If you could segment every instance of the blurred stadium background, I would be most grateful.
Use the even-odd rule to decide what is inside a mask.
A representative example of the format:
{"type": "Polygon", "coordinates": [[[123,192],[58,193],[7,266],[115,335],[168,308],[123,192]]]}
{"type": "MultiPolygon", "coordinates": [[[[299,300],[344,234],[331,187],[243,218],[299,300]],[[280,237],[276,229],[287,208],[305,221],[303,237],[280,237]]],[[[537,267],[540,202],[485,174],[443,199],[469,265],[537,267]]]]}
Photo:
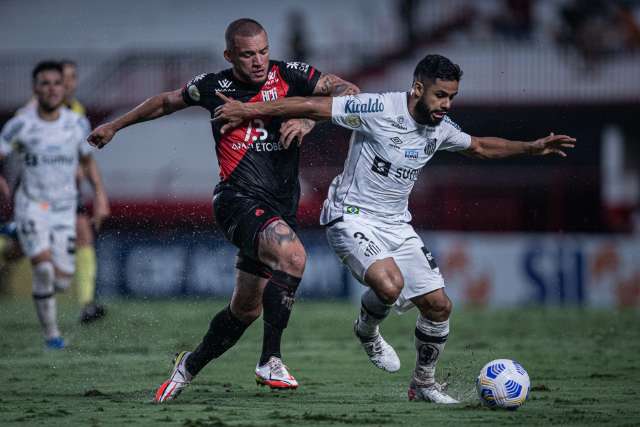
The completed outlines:
{"type": "MultiPolygon", "coordinates": [[[[272,59],[301,60],[357,83],[364,91],[407,90],[414,66],[426,53],[442,53],[461,65],[465,73],[450,116],[469,134],[531,140],[553,132],[576,136],[579,146],[566,158],[520,158],[503,161],[480,162],[441,152],[424,170],[410,201],[415,223],[443,270],[451,297],[458,306],[515,306],[525,304],[561,304],[638,308],[640,301],[640,0],[440,0],[208,1],[147,0],[94,3],[81,0],[47,1],[0,1],[0,71],[0,122],[4,124],[31,95],[30,71],[37,61],[47,58],[71,58],[78,62],[80,77],[78,99],[85,104],[94,126],[159,92],[177,88],[197,74],[228,68],[222,56],[225,26],[233,19],[250,16],[260,21],[269,33],[272,59]]],[[[99,293],[103,298],[120,296],[161,297],[185,295],[228,296],[233,288],[233,249],[215,229],[209,200],[218,175],[207,111],[190,109],[152,123],[124,130],[108,148],[96,154],[111,199],[113,214],[98,238],[99,293]]],[[[309,261],[301,289],[304,298],[350,298],[359,293],[360,287],[341,266],[327,246],[316,220],[330,180],[341,170],[348,146],[348,133],[323,123],[305,140],[301,163],[302,196],[300,215],[309,261]]],[[[11,270],[4,272],[0,291],[5,294],[30,295],[30,281],[11,270]]],[[[2,213],[6,221],[11,215],[7,206],[2,213]]]]}

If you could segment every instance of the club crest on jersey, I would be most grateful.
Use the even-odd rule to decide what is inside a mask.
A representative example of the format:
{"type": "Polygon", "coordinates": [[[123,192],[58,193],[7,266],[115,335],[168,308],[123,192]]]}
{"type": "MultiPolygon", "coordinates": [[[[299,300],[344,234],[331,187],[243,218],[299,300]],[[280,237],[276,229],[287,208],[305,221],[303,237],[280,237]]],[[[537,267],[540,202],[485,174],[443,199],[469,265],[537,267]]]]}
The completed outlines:
{"type": "Polygon", "coordinates": [[[367,103],[359,102],[353,99],[346,100],[344,112],[348,114],[367,113],[371,113],[380,112],[384,111],[384,104],[377,98],[374,102],[370,97],[367,103]]]}
{"type": "Polygon", "coordinates": [[[389,162],[377,156],[374,159],[373,164],[371,170],[374,172],[383,176],[388,176],[390,170],[391,164],[391,162],[389,162]]]}
{"type": "Polygon", "coordinates": [[[424,150],[425,155],[430,156],[431,156],[435,153],[437,145],[437,138],[427,138],[426,140],[426,144],[424,150]]]}
{"type": "Polygon", "coordinates": [[[412,159],[414,160],[419,158],[419,150],[411,149],[407,149],[405,150],[404,151],[404,157],[408,159],[412,159]]]}
{"type": "Polygon", "coordinates": [[[294,61],[292,62],[288,62],[286,65],[287,68],[303,72],[307,72],[310,66],[309,64],[302,62],[294,61]]]}

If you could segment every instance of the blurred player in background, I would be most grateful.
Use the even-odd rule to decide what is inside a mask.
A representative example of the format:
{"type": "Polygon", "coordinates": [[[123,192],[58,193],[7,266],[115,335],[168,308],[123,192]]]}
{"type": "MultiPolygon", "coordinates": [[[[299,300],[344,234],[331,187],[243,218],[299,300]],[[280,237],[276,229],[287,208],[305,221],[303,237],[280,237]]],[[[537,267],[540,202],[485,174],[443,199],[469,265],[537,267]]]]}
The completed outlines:
{"type": "MultiPolygon", "coordinates": [[[[110,210],[108,198],[101,184],[94,189],[93,218],[90,217],[89,212],[82,199],[82,183],[85,177],[81,168],[79,168],[77,181],[78,189],[78,199],[76,223],[77,241],[75,284],[79,303],[82,308],[80,319],[81,323],[89,323],[105,316],[105,306],[95,303],[96,275],[97,267],[94,243],[94,229],[98,231],[105,218],[109,216],[110,210]]],[[[84,107],[75,96],[77,85],[77,64],[73,61],[64,58],[61,62],[63,69],[63,81],[65,92],[64,104],[71,110],[84,117],[86,112],[84,107]]],[[[100,179],[99,171],[96,163],[92,162],[92,166],[97,168],[92,174],[100,179]]]]}
{"type": "MultiPolygon", "coordinates": [[[[81,307],[80,322],[86,324],[99,319],[106,314],[105,307],[95,302],[96,274],[97,269],[94,242],[94,230],[98,230],[104,220],[110,213],[109,201],[103,186],[97,163],[93,161],[89,167],[96,168],[91,174],[98,180],[98,185],[94,187],[93,218],[89,218],[89,211],[83,203],[81,191],[83,182],[85,178],[82,168],[78,168],[77,176],[78,196],[76,227],[77,238],[76,243],[76,268],[75,279],[78,302],[81,307]]],[[[60,61],[63,70],[64,104],[69,109],[83,117],[87,117],[85,107],[75,97],[77,86],[77,65],[73,60],[64,59],[60,61]]],[[[18,243],[15,224],[9,223],[0,228],[0,234],[3,238],[0,250],[7,261],[15,260],[21,256],[18,243]]],[[[19,154],[12,153],[7,160],[5,171],[9,178],[10,187],[14,188],[21,173],[22,165],[19,154]]],[[[37,99],[33,96],[30,101],[15,114],[20,114],[37,109],[37,99]]]]}
{"type": "MultiPolygon", "coordinates": [[[[23,253],[30,258],[33,272],[32,290],[37,313],[44,333],[46,346],[52,350],[66,347],[58,327],[55,292],[66,290],[70,285],[75,268],[75,214],[77,199],[76,173],[80,164],[86,177],[96,188],[101,186],[99,177],[95,175],[96,168],[90,153],[92,148],[84,142],[90,128],[87,119],[64,106],[63,67],[59,62],[45,61],[35,67],[32,74],[34,95],[36,100],[35,108],[28,108],[8,121],[0,134],[0,157],[4,158],[17,147],[23,164],[14,202],[14,214],[19,242],[23,253]]],[[[4,177],[0,176],[0,190],[5,199],[10,199],[9,188],[4,177]]]]}
{"type": "MultiPolygon", "coordinates": [[[[215,315],[200,345],[192,352],[179,352],[171,376],[156,392],[156,402],[162,402],[174,399],[204,366],[220,356],[235,344],[250,324],[264,312],[264,331],[262,353],[255,371],[257,383],[280,389],[298,388],[298,383],[281,360],[281,335],[287,326],[306,262],[306,253],[296,233],[296,214],[300,193],[298,175],[299,145],[303,137],[311,131],[315,122],[306,120],[255,119],[247,121],[233,132],[222,136],[219,124],[211,122],[221,179],[214,192],[213,204],[216,221],[227,239],[239,248],[236,266],[237,280],[230,304],[215,315]]],[[[136,123],[154,119],[191,106],[202,106],[212,113],[222,102],[215,94],[219,91],[242,102],[259,103],[289,96],[336,95],[359,92],[357,87],[331,74],[322,74],[307,63],[270,61],[267,33],[259,23],[251,19],[239,19],[227,26],[225,59],[232,64],[232,69],[197,76],[180,89],[154,96],[124,115],[95,129],[87,140],[94,145],[102,147],[109,142],[118,130],[136,123]]]]}
{"type": "Polygon", "coordinates": [[[428,55],[416,66],[411,93],[363,94],[332,98],[294,98],[259,104],[242,104],[219,94],[227,103],[215,112],[215,121],[228,123],[221,129],[223,136],[254,116],[304,117],[316,120],[332,120],[335,124],[354,130],[344,171],[333,180],[322,210],[320,222],[325,226],[329,242],[335,252],[356,278],[370,288],[362,296],[360,314],[354,325],[355,333],[373,364],[390,373],[400,369],[400,361],[395,351],[381,336],[378,326],[388,315],[392,307],[401,313],[416,305],[419,311],[415,331],[417,362],[408,390],[409,399],[448,404],[458,402],[444,392],[444,387],[435,381],[435,368],[449,335],[449,318],[453,305],[444,290],[444,280],[432,255],[410,224],[411,215],[408,209],[409,195],[422,169],[438,150],[457,151],[469,156],[484,159],[526,154],[532,155],[565,154],[563,150],[574,146],[575,139],[564,135],[555,135],[529,142],[512,141],[493,137],[474,137],[463,132],[447,115],[459,87],[462,72],[459,66],[441,55],[428,55]]]}

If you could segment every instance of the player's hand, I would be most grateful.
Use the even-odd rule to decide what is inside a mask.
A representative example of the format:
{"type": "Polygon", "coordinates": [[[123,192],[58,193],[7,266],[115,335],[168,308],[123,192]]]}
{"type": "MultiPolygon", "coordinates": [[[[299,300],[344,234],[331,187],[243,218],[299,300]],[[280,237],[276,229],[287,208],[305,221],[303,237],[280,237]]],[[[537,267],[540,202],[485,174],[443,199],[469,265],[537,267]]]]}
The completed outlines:
{"type": "Polygon", "coordinates": [[[116,132],[114,127],[111,123],[107,123],[99,126],[91,132],[87,138],[87,142],[91,145],[100,149],[110,142],[116,132]]]}
{"type": "Polygon", "coordinates": [[[575,147],[576,139],[566,135],[555,135],[552,131],[547,137],[541,138],[533,142],[532,155],[542,155],[555,154],[565,158],[567,155],[565,151],[567,149],[571,149],[575,147]]]}
{"type": "Polygon", "coordinates": [[[106,194],[96,194],[94,198],[93,212],[93,216],[92,220],[93,224],[95,230],[98,231],[106,218],[110,216],[111,212],[109,202],[106,194]]]}
{"type": "Polygon", "coordinates": [[[247,111],[246,112],[245,104],[239,101],[227,97],[220,92],[216,92],[216,95],[226,103],[216,108],[214,112],[214,116],[213,120],[217,122],[225,122],[225,123],[220,130],[221,134],[224,134],[228,131],[241,125],[246,119],[250,118],[247,111]]]}
{"type": "Polygon", "coordinates": [[[280,129],[280,144],[287,150],[293,141],[296,140],[299,147],[300,146],[304,137],[312,130],[315,125],[315,121],[307,119],[291,119],[282,123],[280,129]]]}

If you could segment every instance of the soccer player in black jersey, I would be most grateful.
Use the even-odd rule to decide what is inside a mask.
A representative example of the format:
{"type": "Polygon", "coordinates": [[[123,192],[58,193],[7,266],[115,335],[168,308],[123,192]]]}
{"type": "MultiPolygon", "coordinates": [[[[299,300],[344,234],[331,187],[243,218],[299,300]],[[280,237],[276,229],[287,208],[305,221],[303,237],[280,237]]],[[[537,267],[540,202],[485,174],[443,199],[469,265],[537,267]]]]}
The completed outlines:
{"type": "MultiPolygon", "coordinates": [[[[304,120],[284,120],[266,117],[249,120],[231,132],[221,135],[219,123],[211,121],[221,180],[214,192],[213,204],[216,221],[226,237],[239,248],[236,267],[239,272],[230,305],[215,315],[200,345],[192,352],[185,351],[178,354],[170,378],[157,390],[155,400],[161,402],[174,399],[204,366],[233,346],[249,325],[263,313],[264,333],[262,354],[256,368],[256,382],[274,388],[286,389],[297,388],[298,384],[281,360],[280,344],[282,333],[288,323],[296,290],[303,274],[306,260],[305,250],[296,234],[296,213],[300,192],[298,177],[299,143],[311,130],[315,122],[304,120]]],[[[87,140],[100,149],[109,142],[118,130],[136,123],[154,119],[194,105],[208,109],[213,117],[215,108],[224,102],[215,93],[220,92],[231,98],[244,102],[262,102],[292,96],[356,94],[359,88],[334,75],[321,73],[306,63],[270,61],[267,33],[259,23],[251,19],[239,19],[227,26],[225,58],[233,67],[224,71],[196,76],[182,88],[152,97],[122,116],[95,129],[87,140]]]]}

